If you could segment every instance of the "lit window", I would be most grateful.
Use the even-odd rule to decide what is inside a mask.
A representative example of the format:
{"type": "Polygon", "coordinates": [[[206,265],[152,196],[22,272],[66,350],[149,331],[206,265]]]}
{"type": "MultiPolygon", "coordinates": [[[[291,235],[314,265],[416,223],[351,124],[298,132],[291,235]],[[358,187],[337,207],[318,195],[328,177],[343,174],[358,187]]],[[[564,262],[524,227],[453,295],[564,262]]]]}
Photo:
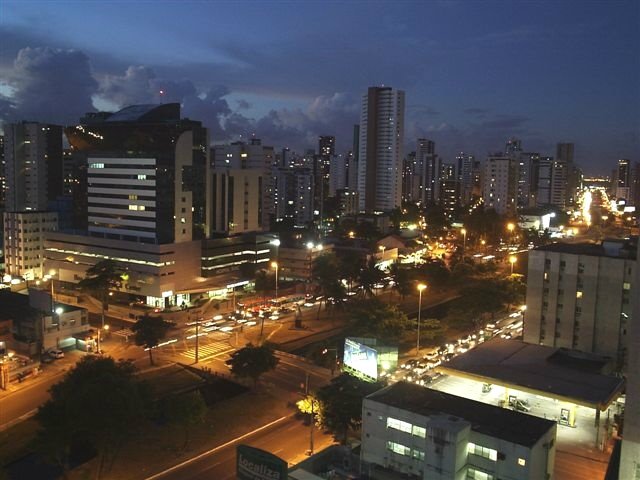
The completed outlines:
{"type": "Polygon", "coordinates": [[[526,464],[526,460],[522,458],[518,458],[518,465],[523,466],[527,465],[526,464]]]}
{"type": "Polygon", "coordinates": [[[576,298],[581,299],[583,295],[583,292],[581,291],[577,291],[576,294],[576,298]]]}
{"type": "Polygon", "coordinates": [[[624,282],[623,285],[623,289],[626,290],[630,290],[631,286],[629,282],[624,282]]]}
{"type": "Polygon", "coordinates": [[[412,431],[412,425],[409,423],[396,419],[390,417],[388,418],[387,419],[387,428],[390,428],[398,430],[409,433],[413,432],[412,431]]]}
{"type": "Polygon", "coordinates": [[[411,453],[411,449],[408,447],[404,445],[394,442],[388,441],[387,444],[387,449],[397,454],[409,456],[411,453]]]}
{"type": "Polygon", "coordinates": [[[419,437],[424,438],[426,437],[426,429],[422,427],[413,425],[415,426],[412,427],[412,434],[419,437]]]}
{"type": "Polygon", "coordinates": [[[425,452],[417,449],[414,449],[412,452],[412,457],[419,460],[424,460],[425,456],[425,452]]]}
{"type": "Polygon", "coordinates": [[[137,177],[138,180],[146,180],[147,178],[146,174],[138,174],[137,177]]]}
{"type": "Polygon", "coordinates": [[[100,169],[104,169],[105,167],[104,163],[90,163],[89,166],[89,168],[100,169]]]}
{"type": "Polygon", "coordinates": [[[469,442],[467,450],[469,454],[480,456],[488,459],[493,461],[497,461],[497,451],[493,449],[485,447],[469,442]]]}

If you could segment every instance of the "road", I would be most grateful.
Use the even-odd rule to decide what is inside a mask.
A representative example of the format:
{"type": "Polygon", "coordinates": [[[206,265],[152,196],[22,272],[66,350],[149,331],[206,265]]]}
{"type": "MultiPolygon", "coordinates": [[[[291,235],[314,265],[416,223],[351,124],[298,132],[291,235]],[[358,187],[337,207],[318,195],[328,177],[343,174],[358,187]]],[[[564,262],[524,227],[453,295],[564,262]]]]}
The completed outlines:
{"type": "MultiPolygon", "coordinates": [[[[289,417],[270,427],[252,434],[240,441],[231,443],[214,449],[209,453],[184,463],[180,467],[150,477],[145,480],[228,480],[236,478],[236,446],[241,443],[266,450],[282,458],[291,464],[297,463],[303,459],[306,451],[309,447],[309,439],[310,429],[299,420],[289,417]]],[[[318,451],[333,443],[331,436],[327,435],[316,429],[314,433],[314,450],[318,451]]]]}

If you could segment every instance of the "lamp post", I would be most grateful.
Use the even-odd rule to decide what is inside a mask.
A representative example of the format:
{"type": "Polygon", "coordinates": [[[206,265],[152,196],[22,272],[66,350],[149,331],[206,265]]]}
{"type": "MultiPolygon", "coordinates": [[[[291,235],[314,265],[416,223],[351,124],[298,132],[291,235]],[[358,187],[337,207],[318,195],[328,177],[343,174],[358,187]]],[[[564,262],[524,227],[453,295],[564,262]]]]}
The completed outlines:
{"type": "Polygon", "coordinates": [[[109,330],[109,326],[110,325],[106,324],[102,327],[98,327],[97,340],[97,352],[98,354],[102,354],[101,347],[101,331],[105,329],[105,332],[109,330]]]}
{"type": "Polygon", "coordinates": [[[486,244],[486,240],[482,239],[481,241],[481,245],[482,247],[483,253],[486,253],[486,247],[485,249],[486,244]]]}
{"type": "Polygon", "coordinates": [[[463,236],[463,258],[465,253],[466,247],[466,236],[467,232],[465,228],[463,228],[462,227],[461,232],[463,236]]]}
{"type": "Polygon", "coordinates": [[[417,321],[417,335],[416,352],[419,356],[420,344],[420,332],[421,314],[422,296],[422,292],[428,287],[424,284],[418,284],[417,288],[419,293],[419,305],[417,321]]]}
{"type": "Polygon", "coordinates": [[[278,298],[278,263],[276,262],[272,262],[271,265],[271,267],[275,269],[275,290],[276,302],[278,298]]]}
{"type": "Polygon", "coordinates": [[[509,257],[509,262],[511,266],[511,275],[513,275],[514,265],[517,261],[517,257],[512,255],[512,256],[509,257]]]}
{"type": "Polygon", "coordinates": [[[513,244],[513,232],[515,228],[515,224],[510,222],[510,223],[507,224],[507,229],[509,232],[510,237],[509,240],[510,244],[513,244]]]}

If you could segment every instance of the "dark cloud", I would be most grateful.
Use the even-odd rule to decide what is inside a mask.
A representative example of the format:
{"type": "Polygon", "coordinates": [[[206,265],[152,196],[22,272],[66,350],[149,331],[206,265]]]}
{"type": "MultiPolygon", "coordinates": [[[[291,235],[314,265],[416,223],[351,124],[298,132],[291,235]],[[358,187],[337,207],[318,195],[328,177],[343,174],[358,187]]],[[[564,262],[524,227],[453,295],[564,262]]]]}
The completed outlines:
{"type": "Polygon", "coordinates": [[[237,107],[239,109],[243,110],[247,110],[251,108],[251,104],[245,100],[241,99],[236,101],[237,107]]]}
{"type": "Polygon", "coordinates": [[[507,135],[511,130],[511,133],[516,133],[523,130],[523,128],[530,120],[530,118],[525,116],[516,115],[498,114],[493,119],[482,122],[479,127],[482,129],[498,129],[503,130],[507,135]]]}
{"type": "Polygon", "coordinates": [[[97,90],[97,83],[92,75],[88,57],[80,51],[45,48],[25,48],[20,50],[7,77],[8,83],[13,89],[11,100],[13,108],[7,110],[6,106],[2,110],[7,116],[3,120],[30,120],[46,122],[71,123],[84,113],[94,110],[91,97],[97,90]]]}
{"type": "Polygon", "coordinates": [[[420,116],[437,116],[441,114],[441,112],[428,105],[408,105],[406,108],[407,114],[411,115],[420,116]]]}

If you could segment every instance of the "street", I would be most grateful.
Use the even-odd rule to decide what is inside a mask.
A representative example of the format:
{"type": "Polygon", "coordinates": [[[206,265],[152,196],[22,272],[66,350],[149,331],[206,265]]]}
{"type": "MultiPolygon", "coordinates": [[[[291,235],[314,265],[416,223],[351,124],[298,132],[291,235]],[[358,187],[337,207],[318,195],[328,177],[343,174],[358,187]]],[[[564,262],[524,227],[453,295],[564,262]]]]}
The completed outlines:
{"type": "MultiPolygon", "coordinates": [[[[288,417],[270,427],[250,435],[239,441],[233,441],[223,446],[215,448],[209,453],[185,462],[178,468],[173,468],[147,478],[146,480],[212,480],[228,480],[236,478],[236,446],[241,443],[266,450],[282,458],[291,465],[299,462],[305,458],[305,452],[309,447],[310,427],[304,425],[302,421],[294,418],[288,417]]],[[[333,443],[332,437],[314,428],[314,451],[319,451],[333,443]]]]}

